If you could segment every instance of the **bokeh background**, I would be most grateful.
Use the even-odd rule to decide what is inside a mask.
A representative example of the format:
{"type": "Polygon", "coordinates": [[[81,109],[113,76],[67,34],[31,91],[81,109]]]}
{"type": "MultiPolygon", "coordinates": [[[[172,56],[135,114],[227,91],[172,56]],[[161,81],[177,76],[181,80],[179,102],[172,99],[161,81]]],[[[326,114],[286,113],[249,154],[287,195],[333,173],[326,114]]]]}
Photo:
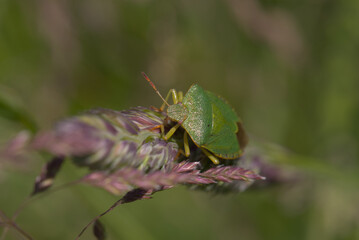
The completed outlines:
{"type": "MultiPolygon", "coordinates": [[[[330,240],[359,239],[358,183],[359,111],[359,2],[355,0],[338,1],[324,0],[281,1],[277,0],[203,0],[194,1],[176,0],[108,0],[64,1],[32,0],[24,1],[0,0],[0,142],[4,143],[23,129],[37,130],[50,128],[55,122],[90,108],[103,107],[121,110],[136,106],[159,106],[161,101],[140,74],[145,71],[164,95],[171,87],[186,91],[194,81],[206,89],[223,96],[231,103],[242,119],[254,145],[256,141],[275,143],[294,153],[296,157],[284,159],[283,171],[300,173],[301,177],[296,183],[270,185],[260,188],[253,188],[243,193],[220,196],[192,191],[182,187],[158,193],[149,201],[142,201],[122,206],[103,218],[110,239],[140,239],[144,240],[171,239],[243,239],[250,240],[273,239],[326,239],[330,240]]],[[[36,200],[19,216],[18,223],[36,239],[73,239],[90,219],[110,206],[117,198],[101,190],[85,186],[75,186],[36,200]]],[[[43,163],[47,160],[46,156],[35,154],[28,163],[0,168],[0,209],[10,216],[32,189],[32,184],[43,163]]],[[[76,168],[68,161],[56,180],[61,184],[83,175],[87,170],[76,168]]],[[[83,239],[93,239],[89,230],[83,239]]],[[[7,239],[18,239],[13,233],[7,239]]]]}

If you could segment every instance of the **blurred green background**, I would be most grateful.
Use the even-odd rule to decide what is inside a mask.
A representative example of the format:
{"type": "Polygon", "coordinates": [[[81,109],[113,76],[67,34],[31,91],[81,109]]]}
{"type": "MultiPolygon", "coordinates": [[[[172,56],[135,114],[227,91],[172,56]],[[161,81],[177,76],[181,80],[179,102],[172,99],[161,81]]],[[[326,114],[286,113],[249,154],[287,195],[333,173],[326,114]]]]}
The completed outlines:
{"type": "MultiPolygon", "coordinates": [[[[2,144],[24,128],[47,129],[57,121],[90,108],[103,107],[119,110],[137,106],[159,106],[161,101],[140,74],[145,71],[164,95],[171,87],[186,91],[195,81],[206,89],[225,97],[237,111],[252,139],[280,144],[301,157],[285,159],[287,168],[298,170],[305,177],[296,183],[249,190],[240,194],[217,196],[180,187],[155,194],[154,199],[121,206],[103,219],[110,239],[140,239],[144,240],[165,239],[246,239],[251,240],[280,239],[359,239],[358,185],[359,109],[359,1],[311,0],[296,1],[262,0],[201,0],[197,1],[145,0],[93,0],[63,1],[35,0],[30,1],[0,0],[0,140],[2,144]]],[[[76,186],[39,199],[24,210],[17,222],[36,239],[73,239],[90,219],[110,206],[117,198],[101,190],[85,186],[76,186]]],[[[46,158],[37,154],[25,167],[0,167],[0,209],[10,216],[31,190],[33,182],[46,158]]],[[[64,183],[83,175],[87,170],[76,168],[68,161],[58,176],[57,183],[64,183]]],[[[82,239],[93,239],[90,230],[82,239]]],[[[12,232],[7,239],[18,239],[12,232]]]]}

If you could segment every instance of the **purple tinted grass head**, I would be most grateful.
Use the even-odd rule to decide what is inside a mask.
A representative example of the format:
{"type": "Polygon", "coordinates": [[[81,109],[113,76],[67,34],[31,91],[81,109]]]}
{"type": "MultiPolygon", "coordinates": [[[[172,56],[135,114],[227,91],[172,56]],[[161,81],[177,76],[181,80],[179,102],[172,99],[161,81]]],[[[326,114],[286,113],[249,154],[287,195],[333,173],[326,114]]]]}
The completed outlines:
{"type": "Polygon", "coordinates": [[[14,167],[18,169],[26,170],[29,168],[28,163],[29,163],[28,158],[25,154],[27,153],[27,148],[31,139],[31,134],[27,131],[23,131],[19,133],[8,142],[5,146],[0,149],[0,177],[2,176],[1,172],[5,166],[14,167]]]}
{"type": "Polygon", "coordinates": [[[162,139],[156,139],[149,142],[144,143],[138,150],[138,154],[140,155],[139,159],[147,158],[146,162],[146,166],[150,169],[162,169],[160,168],[166,169],[171,167],[175,160],[177,156],[178,152],[178,145],[173,142],[168,142],[162,139]]]}
{"type": "Polygon", "coordinates": [[[159,126],[161,126],[162,125],[165,118],[165,114],[157,112],[151,109],[146,108],[142,107],[136,107],[138,108],[122,111],[123,116],[124,116],[132,121],[137,125],[140,130],[151,130],[159,133],[160,131],[159,126]]]}
{"type": "MultiPolygon", "coordinates": [[[[266,181],[258,181],[254,182],[253,189],[260,188],[277,185],[290,185],[296,183],[305,179],[306,177],[303,173],[293,168],[279,162],[280,156],[282,154],[291,154],[289,150],[281,146],[274,144],[262,143],[258,143],[248,148],[246,153],[244,157],[240,162],[240,166],[247,168],[253,169],[253,170],[266,178],[266,181]]],[[[289,155],[287,158],[290,159],[289,155]]]]}
{"type": "Polygon", "coordinates": [[[159,128],[164,119],[163,115],[146,108],[139,107],[125,111],[117,111],[105,109],[97,109],[86,112],[83,114],[61,122],[51,131],[45,132],[36,136],[32,142],[31,147],[34,149],[47,151],[55,155],[69,156],[73,159],[75,164],[88,167],[92,170],[106,170],[110,171],[127,166],[139,168],[145,171],[156,169],[164,168],[173,161],[177,153],[178,145],[173,142],[167,142],[161,140],[159,128]]]}
{"type": "MultiPolygon", "coordinates": [[[[223,161],[221,165],[213,166],[199,149],[191,153],[190,159],[185,159],[183,155],[179,154],[179,147],[178,142],[183,142],[176,138],[182,134],[176,135],[169,141],[163,140],[159,128],[165,121],[165,115],[148,108],[140,107],[124,111],[118,111],[103,109],[96,109],[61,122],[51,131],[38,134],[31,143],[32,149],[48,151],[56,156],[70,157],[76,165],[88,167],[92,172],[83,178],[83,182],[102,188],[114,194],[122,194],[135,188],[150,189],[155,190],[172,187],[178,184],[185,184],[194,188],[220,192],[222,188],[233,191],[244,190],[243,185],[248,186],[255,180],[263,179],[258,173],[240,165],[241,160],[233,160],[223,161]],[[238,183],[242,184],[239,190],[238,183]]],[[[46,178],[53,179],[44,175],[38,183],[47,182],[46,178]]]]}
{"type": "Polygon", "coordinates": [[[76,118],[72,118],[59,123],[54,130],[41,133],[37,135],[34,139],[31,144],[31,148],[37,150],[41,150],[49,152],[55,155],[78,156],[90,154],[103,147],[104,143],[104,139],[101,139],[97,132],[96,127],[87,124],[83,122],[76,118]]]}
{"type": "Polygon", "coordinates": [[[139,129],[137,125],[130,119],[125,116],[122,112],[109,109],[99,108],[98,109],[94,109],[87,112],[87,113],[91,115],[95,115],[99,116],[104,119],[106,124],[108,128],[112,127],[114,129],[119,128],[119,130],[124,130],[130,134],[133,135],[137,135],[139,131],[139,129]]]}
{"type": "Polygon", "coordinates": [[[27,131],[23,131],[19,133],[16,136],[10,140],[2,150],[1,153],[1,157],[8,158],[15,158],[25,151],[28,144],[31,138],[30,133],[27,131]]]}
{"type": "Polygon", "coordinates": [[[120,169],[117,171],[112,173],[102,172],[94,172],[84,177],[82,181],[85,183],[102,188],[111,193],[117,195],[122,194],[135,188],[149,189],[158,190],[170,188],[178,184],[185,184],[189,186],[197,186],[199,187],[211,184],[234,183],[240,181],[244,181],[263,180],[264,178],[250,170],[234,166],[218,166],[202,172],[200,170],[200,163],[198,162],[183,161],[183,162],[175,164],[172,168],[167,171],[158,171],[147,173],[134,168],[120,169]]]}

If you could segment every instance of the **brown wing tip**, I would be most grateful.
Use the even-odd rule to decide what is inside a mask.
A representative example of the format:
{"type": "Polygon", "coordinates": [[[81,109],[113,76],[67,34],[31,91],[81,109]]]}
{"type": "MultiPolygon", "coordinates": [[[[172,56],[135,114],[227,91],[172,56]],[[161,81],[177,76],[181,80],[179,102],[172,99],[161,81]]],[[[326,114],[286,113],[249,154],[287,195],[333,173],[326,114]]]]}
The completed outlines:
{"type": "Polygon", "coordinates": [[[242,123],[240,122],[237,123],[238,128],[238,132],[236,133],[237,139],[241,149],[244,150],[244,149],[247,145],[249,141],[249,140],[248,136],[245,131],[242,123]]]}

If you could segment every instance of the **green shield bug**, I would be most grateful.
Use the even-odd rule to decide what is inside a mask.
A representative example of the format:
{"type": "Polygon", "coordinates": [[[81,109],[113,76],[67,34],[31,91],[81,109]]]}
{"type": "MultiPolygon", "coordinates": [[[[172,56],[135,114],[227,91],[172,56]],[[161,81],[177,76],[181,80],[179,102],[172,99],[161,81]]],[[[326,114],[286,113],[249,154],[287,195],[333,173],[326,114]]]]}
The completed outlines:
{"type": "MultiPolygon", "coordinates": [[[[187,157],[190,155],[190,151],[188,141],[188,134],[192,140],[208,157],[214,164],[219,164],[219,158],[224,159],[234,159],[241,156],[246,140],[245,134],[239,118],[231,106],[222,98],[210,92],[205,90],[197,84],[193,84],[185,95],[180,91],[178,92],[172,88],[164,99],[155,86],[144,72],[143,74],[145,78],[164,102],[160,109],[163,112],[166,104],[168,106],[166,113],[169,118],[177,124],[168,131],[164,137],[167,141],[181,125],[184,130],[184,150],[187,157]],[[173,105],[168,105],[167,100],[172,93],[173,105]]],[[[162,131],[164,131],[162,126],[162,131]]]]}

